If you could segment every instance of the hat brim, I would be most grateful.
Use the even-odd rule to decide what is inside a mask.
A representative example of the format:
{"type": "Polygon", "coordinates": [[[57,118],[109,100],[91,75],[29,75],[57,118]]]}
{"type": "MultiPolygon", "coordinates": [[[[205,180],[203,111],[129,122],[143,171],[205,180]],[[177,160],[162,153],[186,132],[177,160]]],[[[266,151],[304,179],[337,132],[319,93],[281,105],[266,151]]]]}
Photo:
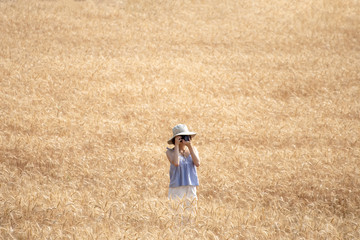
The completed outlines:
{"type": "Polygon", "coordinates": [[[194,132],[184,132],[177,134],[172,137],[172,138],[167,141],[168,144],[172,144],[172,140],[177,136],[192,136],[192,137],[196,135],[198,133],[194,132]]]}

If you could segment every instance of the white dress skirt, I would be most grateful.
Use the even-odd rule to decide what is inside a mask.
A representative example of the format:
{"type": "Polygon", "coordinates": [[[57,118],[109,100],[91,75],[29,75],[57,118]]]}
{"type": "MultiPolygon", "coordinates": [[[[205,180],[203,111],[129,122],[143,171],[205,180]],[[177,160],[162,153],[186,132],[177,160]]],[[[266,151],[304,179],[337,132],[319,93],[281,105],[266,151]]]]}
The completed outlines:
{"type": "Polygon", "coordinates": [[[172,200],[180,200],[184,199],[192,201],[192,200],[197,199],[196,188],[196,186],[192,186],[191,185],[187,186],[171,187],[170,186],[168,194],[168,198],[172,200]]]}

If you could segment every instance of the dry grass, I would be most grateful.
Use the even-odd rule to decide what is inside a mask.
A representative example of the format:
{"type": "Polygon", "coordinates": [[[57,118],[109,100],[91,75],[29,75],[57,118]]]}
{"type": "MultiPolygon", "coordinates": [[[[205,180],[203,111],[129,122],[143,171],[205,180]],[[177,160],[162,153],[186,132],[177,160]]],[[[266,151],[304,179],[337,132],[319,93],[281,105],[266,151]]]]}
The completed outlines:
{"type": "Polygon", "coordinates": [[[5,239],[298,239],[360,239],[360,32],[359,1],[322,0],[318,1],[261,0],[247,1],[117,1],[113,0],[55,1],[23,1],[1,0],[0,8],[0,238],[5,239]],[[179,227],[168,208],[167,193],[169,164],[165,158],[166,142],[171,135],[171,128],[178,123],[185,123],[199,135],[193,140],[201,155],[198,214],[191,224],[179,227]]]}

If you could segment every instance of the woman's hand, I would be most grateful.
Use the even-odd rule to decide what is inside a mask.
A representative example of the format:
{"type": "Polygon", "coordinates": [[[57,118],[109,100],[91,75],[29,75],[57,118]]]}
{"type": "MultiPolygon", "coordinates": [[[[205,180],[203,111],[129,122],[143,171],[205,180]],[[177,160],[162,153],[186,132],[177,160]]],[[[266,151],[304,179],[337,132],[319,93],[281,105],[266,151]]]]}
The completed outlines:
{"type": "Polygon", "coordinates": [[[175,146],[179,146],[180,143],[182,138],[180,137],[182,136],[176,136],[175,139],[175,146]]]}
{"type": "Polygon", "coordinates": [[[186,146],[189,148],[191,147],[191,139],[188,141],[182,140],[182,141],[185,145],[186,146]]]}

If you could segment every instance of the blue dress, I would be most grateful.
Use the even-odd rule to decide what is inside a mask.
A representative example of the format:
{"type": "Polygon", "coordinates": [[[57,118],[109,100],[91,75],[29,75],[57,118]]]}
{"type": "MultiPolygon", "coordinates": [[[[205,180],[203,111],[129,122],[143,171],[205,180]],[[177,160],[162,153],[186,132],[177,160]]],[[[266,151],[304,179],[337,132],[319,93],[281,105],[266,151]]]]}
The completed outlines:
{"type": "Polygon", "coordinates": [[[179,155],[179,166],[176,166],[171,163],[170,168],[169,174],[170,176],[170,182],[169,187],[172,188],[182,186],[198,186],[199,184],[197,172],[196,167],[193,162],[192,158],[190,153],[190,155],[186,157],[179,155]]]}

